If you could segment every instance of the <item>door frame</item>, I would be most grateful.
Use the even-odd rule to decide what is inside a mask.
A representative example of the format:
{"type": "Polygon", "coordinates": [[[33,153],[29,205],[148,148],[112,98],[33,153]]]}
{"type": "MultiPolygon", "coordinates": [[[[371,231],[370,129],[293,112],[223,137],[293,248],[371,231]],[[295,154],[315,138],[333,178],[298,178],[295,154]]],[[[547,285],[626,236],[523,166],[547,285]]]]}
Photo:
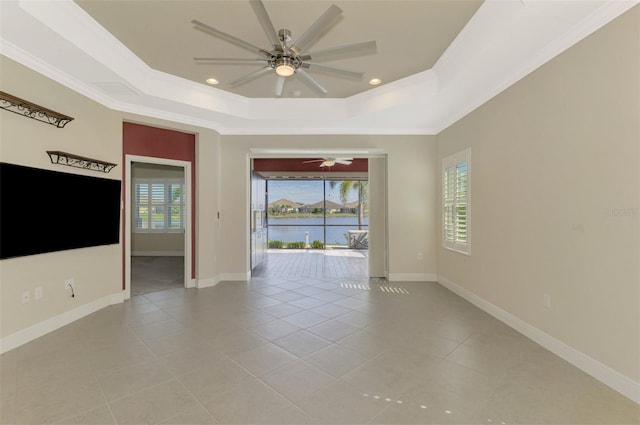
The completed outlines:
{"type": "MultiPolygon", "coordinates": [[[[382,226],[383,240],[380,249],[380,254],[383,265],[383,276],[376,276],[388,279],[389,275],[389,232],[388,209],[388,154],[386,150],[377,148],[353,149],[315,149],[311,150],[299,149],[257,148],[250,148],[250,152],[247,156],[247,174],[249,178],[248,188],[250,193],[251,183],[250,177],[253,170],[253,158],[303,158],[323,156],[350,157],[365,158],[369,159],[376,158],[382,159],[384,164],[384,169],[381,182],[384,186],[382,204],[384,218],[380,224],[382,226]]],[[[248,235],[248,249],[246,253],[249,269],[248,276],[251,276],[251,236],[250,223],[247,221],[248,235]]],[[[248,209],[250,212],[251,199],[249,194],[246,200],[248,209]]],[[[370,169],[366,180],[371,181],[370,169]]],[[[371,279],[371,266],[369,266],[369,274],[371,279]]],[[[371,230],[371,221],[368,226],[371,230]]],[[[371,257],[367,260],[371,262],[371,257]]]]}
{"type": "Polygon", "coordinates": [[[193,237],[191,227],[191,201],[192,186],[191,177],[191,162],[187,161],[164,158],[142,156],[138,155],[125,154],[125,177],[124,181],[127,186],[123,188],[126,194],[123,205],[125,218],[124,240],[125,239],[123,266],[124,270],[124,299],[131,299],[131,245],[132,223],[132,209],[134,193],[131,189],[132,181],[131,169],[133,163],[137,162],[151,164],[175,166],[183,168],[185,188],[184,257],[184,288],[195,287],[195,281],[191,280],[192,270],[192,255],[191,242],[193,237]]]}

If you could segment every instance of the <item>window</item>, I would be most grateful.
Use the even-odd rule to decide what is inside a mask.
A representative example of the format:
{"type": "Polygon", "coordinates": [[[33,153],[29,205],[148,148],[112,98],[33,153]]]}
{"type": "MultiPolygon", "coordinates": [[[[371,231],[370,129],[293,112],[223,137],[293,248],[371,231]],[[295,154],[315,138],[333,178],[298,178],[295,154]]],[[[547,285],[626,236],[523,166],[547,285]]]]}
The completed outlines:
{"type": "Polygon", "coordinates": [[[182,180],[174,179],[136,179],[134,184],[135,188],[134,215],[136,232],[178,232],[184,230],[185,210],[185,188],[182,180]]]}
{"type": "Polygon", "coordinates": [[[470,162],[471,150],[467,149],[443,159],[442,165],[443,201],[442,231],[443,247],[470,255],[470,162]]]}

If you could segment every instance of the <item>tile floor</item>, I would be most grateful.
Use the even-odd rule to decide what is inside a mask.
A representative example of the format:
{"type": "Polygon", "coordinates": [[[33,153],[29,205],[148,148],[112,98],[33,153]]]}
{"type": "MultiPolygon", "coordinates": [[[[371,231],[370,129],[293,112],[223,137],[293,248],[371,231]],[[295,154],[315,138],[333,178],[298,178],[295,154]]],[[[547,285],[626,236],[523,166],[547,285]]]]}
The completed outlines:
{"type": "Polygon", "coordinates": [[[319,277],[324,279],[343,278],[366,279],[368,275],[368,250],[354,250],[338,248],[338,249],[317,250],[295,249],[269,249],[263,263],[255,269],[253,275],[259,277],[301,278],[310,277],[319,277]]]}
{"type": "Polygon", "coordinates": [[[184,256],[131,256],[131,296],[142,295],[163,290],[178,288],[184,287],[184,256]]]}
{"type": "Polygon", "coordinates": [[[0,422],[4,424],[465,424],[640,424],[640,407],[504,325],[434,282],[391,283],[360,278],[328,277],[317,271],[315,277],[256,276],[247,282],[224,282],[207,289],[169,289],[137,296],[124,303],[106,308],[0,356],[0,422]]]}

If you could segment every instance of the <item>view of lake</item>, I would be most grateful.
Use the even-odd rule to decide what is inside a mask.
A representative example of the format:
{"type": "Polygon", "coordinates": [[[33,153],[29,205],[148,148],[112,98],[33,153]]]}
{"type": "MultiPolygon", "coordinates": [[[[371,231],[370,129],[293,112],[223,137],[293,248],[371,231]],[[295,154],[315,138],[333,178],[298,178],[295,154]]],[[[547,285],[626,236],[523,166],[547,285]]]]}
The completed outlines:
{"type": "MultiPolygon", "coordinates": [[[[280,240],[286,242],[290,242],[305,241],[305,232],[309,231],[309,242],[316,240],[324,241],[324,219],[321,215],[320,217],[268,217],[268,240],[280,240]]],[[[333,245],[347,245],[347,239],[345,236],[349,230],[358,230],[358,216],[326,216],[326,244],[333,245]]],[[[368,230],[368,217],[364,217],[363,230],[368,230]]]]}

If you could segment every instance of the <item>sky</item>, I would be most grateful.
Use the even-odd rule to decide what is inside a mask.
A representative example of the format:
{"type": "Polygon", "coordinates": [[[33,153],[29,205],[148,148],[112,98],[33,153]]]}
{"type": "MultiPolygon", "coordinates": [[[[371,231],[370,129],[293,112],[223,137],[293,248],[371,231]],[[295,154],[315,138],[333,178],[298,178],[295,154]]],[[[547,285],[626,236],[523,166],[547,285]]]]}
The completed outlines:
{"type": "MultiPolygon", "coordinates": [[[[283,198],[292,201],[299,202],[305,204],[310,204],[321,201],[323,198],[324,182],[320,180],[268,180],[268,204],[283,198]]],[[[330,188],[329,182],[326,183],[327,193],[327,200],[341,204],[339,189],[339,181],[334,190],[330,188]]],[[[348,202],[356,201],[358,195],[357,191],[352,189],[349,194],[348,198],[348,202]]]]}

